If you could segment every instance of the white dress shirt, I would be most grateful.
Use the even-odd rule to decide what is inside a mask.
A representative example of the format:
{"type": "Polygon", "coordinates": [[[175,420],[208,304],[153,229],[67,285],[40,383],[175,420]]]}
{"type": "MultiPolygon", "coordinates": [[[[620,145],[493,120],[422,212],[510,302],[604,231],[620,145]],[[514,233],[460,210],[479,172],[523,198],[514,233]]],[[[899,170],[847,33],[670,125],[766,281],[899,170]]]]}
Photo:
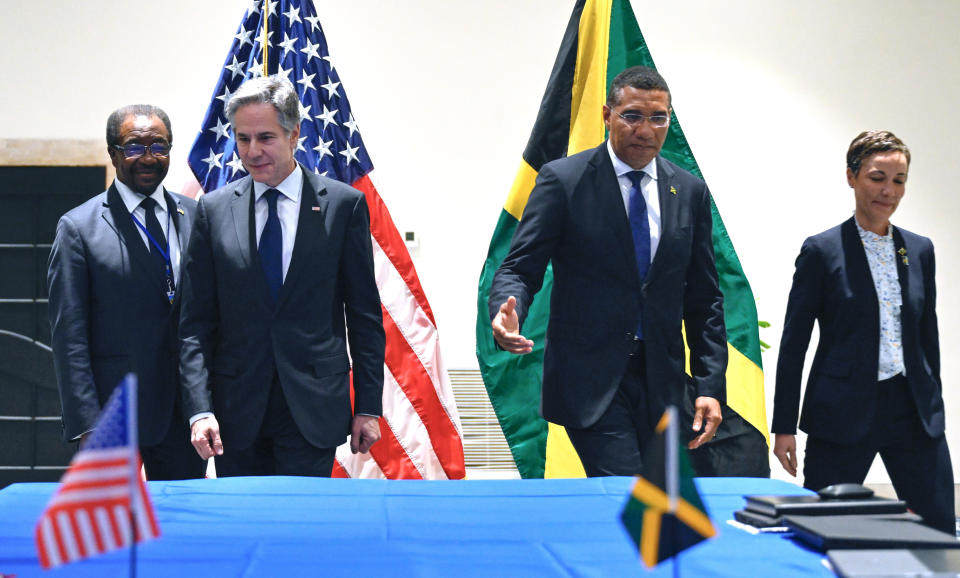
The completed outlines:
{"type": "MultiPolygon", "coordinates": [[[[166,237],[174,280],[175,284],[179,284],[179,279],[181,255],[181,250],[176,229],[173,225],[172,217],[168,212],[163,186],[159,185],[149,196],[156,201],[155,214],[166,237]]],[[[145,196],[135,192],[119,180],[115,179],[114,183],[127,210],[138,219],[141,224],[146,226],[146,211],[140,204],[144,201],[145,196]]],[[[134,225],[149,251],[151,248],[151,243],[144,230],[134,225]]]]}
{"type": "Polygon", "coordinates": [[[298,163],[290,175],[275,187],[270,187],[266,184],[254,181],[256,234],[258,248],[260,239],[268,217],[269,205],[263,194],[271,188],[281,191],[277,201],[277,210],[282,232],[282,271],[284,280],[288,271],[293,250],[298,224],[303,181],[303,171],[298,163]]]}
{"type": "MultiPolygon", "coordinates": [[[[656,157],[641,169],[645,174],[642,183],[642,193],[646,204],[650,235],[650,250],[651,262],[654,257],[658,247],[661,234],[661,220],[657,182],[658,177],[656,163],[656,157]]],[[[635,170],[617,157],[608,139],[607,148],[618,180],[625,209],[629,218],[629,203],[630,193],[633,188],[633,183],[626,174],[635,170]]]]}

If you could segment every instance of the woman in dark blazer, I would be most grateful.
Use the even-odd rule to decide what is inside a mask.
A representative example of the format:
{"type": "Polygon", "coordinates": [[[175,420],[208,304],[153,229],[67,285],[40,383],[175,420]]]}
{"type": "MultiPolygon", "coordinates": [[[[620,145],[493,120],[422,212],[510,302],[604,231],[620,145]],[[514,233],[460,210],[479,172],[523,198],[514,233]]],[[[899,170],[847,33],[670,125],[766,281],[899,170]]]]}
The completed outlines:
{"type": "Polygon", "coordinates": [[[937,329],[934,249],[930,240],[890,224],[890,220],[904,194],[910,160],[909,148],[888,131],[867,131],[855,137],[847,152],[847,179],[855,195],[855,215],[840,225],[807,239],[800,250],[788,303],[778,362],[772,431],[775,435],[774,453],[789,474],[797,475],[796,434],[802,369],[814,321],[819,325],[819,341],[807,383],[799,425],[808,434],[804,464],[804,486],[814,490],[840,482],[862,483],[876,455],[880,454],[897,494],[930,526],[953,534],[955,530],[953,472],[944,431],[944,408],[941,391],[939,342],[937,329]]]}

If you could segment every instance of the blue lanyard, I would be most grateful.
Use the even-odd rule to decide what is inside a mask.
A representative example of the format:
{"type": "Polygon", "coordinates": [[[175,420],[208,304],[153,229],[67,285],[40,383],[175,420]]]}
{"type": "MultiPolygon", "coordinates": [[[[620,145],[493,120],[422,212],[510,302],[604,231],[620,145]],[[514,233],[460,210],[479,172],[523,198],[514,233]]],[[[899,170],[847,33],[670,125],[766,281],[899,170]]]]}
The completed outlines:
{"type": "Polygon", "coordinates": [[[135,216],[133,212],[130,212],[131,217],[134,222],[145,234],[153,246],[159,251],[165,262],[167,288],[166,295],[169,303],[172,304],[175,296],[175,290],[171,259],[168,251],[170,245],[169,241],[171,226],[171,217],[169,209],[167,211],[167,218],[166,241],[168,249],[166,252],[163,248],[148,230],[142,222],[135,216]]]}

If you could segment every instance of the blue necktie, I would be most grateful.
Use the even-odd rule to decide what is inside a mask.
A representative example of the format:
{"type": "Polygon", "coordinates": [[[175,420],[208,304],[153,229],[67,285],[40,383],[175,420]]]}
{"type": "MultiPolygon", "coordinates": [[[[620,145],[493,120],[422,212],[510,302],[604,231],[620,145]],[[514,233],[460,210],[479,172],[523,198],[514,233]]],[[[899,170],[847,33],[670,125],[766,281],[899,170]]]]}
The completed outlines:
{"type": "MultiPolygon", "coordinates": [[[[640,280],[642,285],[650,266],[651,252],[650,231],[646,204],[643,197],[641,185],[644,171],[632,171],[626,174],[633,184],[629,199],[629,218],[640,280]]],[[[643,336],[642,317],[637,328],[636,337],[640,340],[643,336]]]]}
{"type": "Polygon", "coordinates": [[[150,197],[146,197],[139,205],[145,209],[145,226],[149,234],[152,239],[148,239],[148,243],[150,255],[155,267],[166,277],[166,260],[160,251],[154,244],[154,242],[160,245],[163,250],[168,250],[166,239],[156,214],[156,208],[158,205],[154,199],[150,197]]]}
{"type": "Polygon", "coordinates": [[[282,258],[282,231],[277,209],[277,202],[280,192],[275,189],[269,189],[263,195],[268,204],[268,216],[263,230],[261,234],[258,251],[265,276],[271,299],[271,306],[276,304],[283,281],[282,258]]]}

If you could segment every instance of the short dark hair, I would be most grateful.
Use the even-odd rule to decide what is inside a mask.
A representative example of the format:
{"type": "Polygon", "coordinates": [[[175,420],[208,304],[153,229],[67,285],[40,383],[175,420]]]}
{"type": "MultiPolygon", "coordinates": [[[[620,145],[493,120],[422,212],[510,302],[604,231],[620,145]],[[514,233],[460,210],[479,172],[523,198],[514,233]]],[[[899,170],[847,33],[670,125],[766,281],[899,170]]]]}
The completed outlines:
{"type": "Polygon", "coordinates": [[[893,151],[898,151],[904,154],[909,168],[911,157],[909,149],[898,137],[889,131],[873,130],[860,133],[850,144],[847,154],[847,166],[854,175],[858,175],[864,161],[875,154],[893,151]]]}
{"type": "Polygon", "coordinates": [[[668,94],[668,103],[673,102],[668,85],[661,75],[655,69],[644,66],[634,66],[624,70],[616,76],[611,84],[607,97],[607,106],[612,108],[619,103],[622,91],[625,87],[629,87],[641,90],[659,90],[668,94]]]}
{"type": "Polygon", "coordinates": [[[173,144],[173,135],[170,121],[168,116],[163,110],[156,106],[147,104],[136,104],[121,107],[112,112],[108,118],[106,128],[106,140],[108,146],[121,144],[118,142],[120,127],[125,119],[131,116],[143,115],[149,117],[155,116],[162,121],[168,133],[169,140],[168,144],[173,144]]]}

